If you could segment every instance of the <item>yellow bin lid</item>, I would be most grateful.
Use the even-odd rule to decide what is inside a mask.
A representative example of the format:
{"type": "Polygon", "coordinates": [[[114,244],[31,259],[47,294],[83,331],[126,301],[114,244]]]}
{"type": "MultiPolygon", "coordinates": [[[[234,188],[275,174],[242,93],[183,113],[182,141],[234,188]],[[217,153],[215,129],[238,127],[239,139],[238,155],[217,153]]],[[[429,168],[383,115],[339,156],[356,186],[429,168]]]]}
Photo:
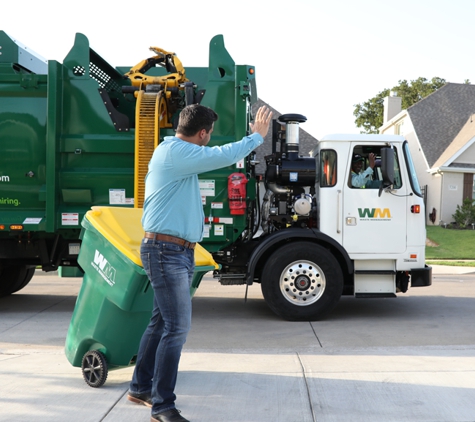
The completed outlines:
{"type": "MultiPolygon", "coordinates": [[[[144,233],[141,222],[143,210],[139,208],[111,207],[100,206],[94,206],[87,212],[85,217],[92,226],[119,251],[134,263],[142,267],[142,262],[140,256],[140,248],[144,233]]],[[[218,270],[219,266],[214,260],[211,254],[199,244],[197,244],[194,251],[195,261],[195,266],[212,266],[218,270]]]]}

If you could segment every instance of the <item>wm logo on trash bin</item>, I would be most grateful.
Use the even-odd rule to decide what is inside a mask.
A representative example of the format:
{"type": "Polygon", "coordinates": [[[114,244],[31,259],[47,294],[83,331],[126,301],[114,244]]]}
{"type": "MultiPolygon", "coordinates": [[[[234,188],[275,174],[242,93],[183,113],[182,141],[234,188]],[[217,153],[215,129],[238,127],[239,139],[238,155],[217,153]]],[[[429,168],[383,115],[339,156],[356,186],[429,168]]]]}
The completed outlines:
{"type": "Polygon", "coordinates": [[[98,250],[95,250],[94,260],[91,264],[106,282],[111,286],[115,285],[115,280],[116,270],[98,250]]]}

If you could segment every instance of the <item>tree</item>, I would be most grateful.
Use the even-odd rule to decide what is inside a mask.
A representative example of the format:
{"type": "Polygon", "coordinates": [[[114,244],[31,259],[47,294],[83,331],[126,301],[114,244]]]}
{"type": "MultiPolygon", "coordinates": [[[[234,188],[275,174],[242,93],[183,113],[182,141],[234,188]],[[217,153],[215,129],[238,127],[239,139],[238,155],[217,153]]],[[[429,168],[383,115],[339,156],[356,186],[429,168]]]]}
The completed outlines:
{"type": "MultiPolygon", "coordinates": [[[[398,85],[390,89],[385,89],[372,98],[360,104],[356,104],[353,114],[356,117],[355,122],[356,126],[363,129],[360,133],[378,133],[378,130],[383,124],[384,107],[383,106],[384,98],[388,96],[391,90],[402,99],[402,109],[406,109],[419,101],[446,84],[446,80],[435,76],[431,80],[421,77],[417,79],[409,82],[406,80],[400,80],[398,85]]],[[[470,83],[467,79],[464,83],[470,83]]]]}

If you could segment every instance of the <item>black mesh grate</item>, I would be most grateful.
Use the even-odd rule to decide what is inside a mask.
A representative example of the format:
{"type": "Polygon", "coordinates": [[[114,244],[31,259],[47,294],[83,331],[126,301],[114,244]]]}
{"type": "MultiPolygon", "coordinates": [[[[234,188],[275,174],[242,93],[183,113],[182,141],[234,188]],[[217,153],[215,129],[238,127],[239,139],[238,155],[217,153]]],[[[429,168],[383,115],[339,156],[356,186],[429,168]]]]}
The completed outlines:
{"type": "Polygon", "coordinates": [[[96,81],[97,81],[100,87],[106,89],[107,92],[116,91],[121,92],[121,87],[116,83],[112,77],[96,65],[90,61],[90,67],[89,69],[90,77],[96,81]]]}
{"type": "Polygon", "coordinates": [[[78,66],[80,65],[73,67],[73,74],[77,76],[83,76],[86,72],[85,68],[82,66],[78,66]]]}

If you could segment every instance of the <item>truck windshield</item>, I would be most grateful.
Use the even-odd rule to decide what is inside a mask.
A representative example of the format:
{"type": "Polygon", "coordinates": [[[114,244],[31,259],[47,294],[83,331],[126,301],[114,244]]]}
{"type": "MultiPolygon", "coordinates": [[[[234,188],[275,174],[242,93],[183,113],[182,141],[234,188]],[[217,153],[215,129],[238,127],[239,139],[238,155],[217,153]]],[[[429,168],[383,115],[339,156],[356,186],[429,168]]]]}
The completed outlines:
{"type": "Polygon", "coordinates": [[[415,168],[409,148],[409,145],[407,141],[405,141],[403,146],[404,152],[405,157],[407,165],[408,173],[412,189],[415,194],[422,197],[422,195],[415,168]]]}

